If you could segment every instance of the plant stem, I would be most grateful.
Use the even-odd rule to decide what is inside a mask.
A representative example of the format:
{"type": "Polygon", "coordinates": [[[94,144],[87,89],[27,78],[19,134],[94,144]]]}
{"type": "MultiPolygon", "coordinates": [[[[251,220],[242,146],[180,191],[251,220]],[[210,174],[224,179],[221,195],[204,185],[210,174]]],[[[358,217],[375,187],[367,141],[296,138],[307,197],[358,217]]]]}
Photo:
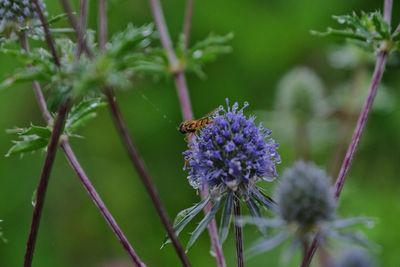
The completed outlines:
{"type": "Polygon", "coordinates": [[[335,198],[338,199],[342,190],[349,170],[361,137],[365,128],[369,113],[372,107],[377,91],[380,82],[384,71],[387,58],[387,51],[383,51],[378,54],[377,60],[368,95],[361,112],[355,129],[352,138],[351,142],[348,148],[338,176],[335,185],[335,198]]]}
{"type": "Polygon", "coordinates": [[[99,5],[98,9],[99,23],[99,45],[101,50],[104,51],[105,51],[108,37],[107,38],[108,29],[107,24],[108,26],[107,19],[107,1],[105,0],[99,0],[98,6],[99,5]]]}
{"type": "MultiPolygon", "coordinates": [[[[80,0],[80,19],[79,24],[80,30],[82,33],[86,31],[87,26],[88,8],[88,0],[80,0]]],[[[83,43],[82,42],[78,42],[77,49],[76,53],[78,58],[81,55],[83,47],[83,43]]]]}
{"type": "Polygon", "coordinates": [[[393,4],[393,0],[385,0],[384,3],[384,19],[388,24],[389,25],[391,24],[392,8],[393,4]]]}
{"type": "MultiPolygon", "coordinates": [[[[368,94],[363,106],[362,110],[359,116],[358,121],[344,159],[338,176],[335,183],[335,199],[338,201],[348,173],[361,137],[365,128],[369,113],[371,109],[380,83],[384,72],[388,54],[389,52],[385,50],[378,51],[378,53],[373,75],[371,81],[368,94]]],[[[301,267],[308,267],[311,263],[313,257],[318,247],[321,238],[320,237],[321,233],[317,233],[312,242],[306,254],[301,263],[301,267]]],[[[390,25],[391,14],[392,10],[392,0],[385,0],[384,5],[384,20],[390,25]]]]}
{"type": "MultiPolygon", "coordinates": [[[[355,153],[366,124],[370,110],[377,92],[377,90],[383,74],[387,58],[387,51],[379,52],[376,63],[374,72],[370,86],[369,92],[360,115],[355,129],[353,135],[351,142],[348,148],[337,179],[335,183],[335,197],[337,201],[340,196],[342,190],[355,153]]],[[[313,256],[319,244],[319,238],[315,237],[307,253],[306,257],[304,257],[302,262],[301,267],[308,267],[310,264],[313,256]]]]}
{"type": "Polygon", "coordinates": [[[59,58],[56,50],[54,41],[51,36],[50,30],[48,26],[47,19],[46,19],[39,3],[39,0],[32,0],[32,1],[34,4],[40,20],[42,24],[42,27],[44,31],[45,37],[46,42],[50,50],[55,64],[59,67],[60,67],[60,60],[59,58]]]}
{"type": "Polygon", "coordinates": [[[61,104],[58,110],[58,114],[53,129],[48,146],[45,160],[44,165],[42,169],[40,180],[37,189],[37,195],[33,213],[30,231],[27,243],[24,261],[24,267],[28,267],[32,266],[32,262],[39,228],[45,198],[48,184],[54,162],[56,155],[59,139],[63,131],[64,125],[70,104],[69,99],[67,101],[61,104]]]}
{"type": "Polygon", "coordinates": [[[236,252],[236,256],[237,266],[240,267],[244,267],[243,244],[243,241],[242,226],[236,223],[239,217],[240,219],[241,213],[240,200],[238,196],[234,196],[234,215],[235,235],[236,252]]]}
{"type": "MultiPolygon", "coordinates": [[[[177,65],[177,58],[172,46],[172,44],[164,17],[161,5],[159,0],[150,0],[151,7],[156,26],[160,35],[160,39],[163,46],[166,51],[172,70],[177,65]]],[[[183,118],[185,120],[189,120],[193,119],[193,115],[190,98],[185,76],[183,69],[179,68],[174,74],[174,78],[183,118]]],[[[216,256],[217,267],[226,267],[225,259],[218,235],[218,231],[215,219],[212,219],[208,226],[208,231],[210,238],[212,248],[216,256]]],[[[208,188],[203,188],[200,192],[202,200],[208,197],[208,188]]],[[[204,213],[207,214],[211,208],[210,204],[204,208],[204,213]]]]}
{"type": "Polygon", "coordinates": [[[144,163],[139,154],[132,140],[113,93],[109,87],[105,92],[111,113],[116,127],[127,150],[130,159],[137,171],[141,180],[147,191],[156,209],[161,220],[167,231],[169,237],[174,245],[175,249],[181,260],[183,265],[187,267],[191,266],[186,254],[176,235],[165,209],[153,184],[152,179],[147,170],[144,163]]]}
{"type": "Polygon", "coordinates": [[[115,220],[100,197],[86,174],[77,159],[68,141],[64,140],[61,142],[61,146],[71,166],[78,176],[82,183],[84,187],[99,210],[102,215],[117,237],[124,248],[128,253],[134,264],[139,267],[144,267],[146,266],[141,260],[131,245],[123,232],[120,228],[115,220]]]}
{"type": "MultiPolygon", "coordinates": [[[[182,246],[179,242],[168,216],[150,176],[131,138],[120,110],[112,89],[113,88],[109,88],[105,88],[105,93],[113,119],[121,137],[121,138],[127,149],[128,154],[134,166],[138,172],[139,176],[147,191],[170,238],[180,259],[185,267],[189,267],[191,266],[182,246]]],[[[77,27],[76,19],[72,13],[72,9],[68,0],[62,0],[63,5],[71,23],[77,34],[77,39],[83,41],[81,42],[86,43],[83,37],[83,33],[77,27]]],[[[100,4],[99,16],[100,22],[99,21],[101,31],[105,31],[107,29],[106,24],[106,5],[100,4]]],[[[104,50],[107,35],[106,32],[100,32],[100,47],[104,50]]],[[[90,58],[94,57],[92,52],[86,44],[87,49],[86,52],[90,58]]]]}
{"type": "Polygon", "coordinates": [[[192,21],[193,11],[193,0],[187,0],[185,12],[183,28],[184,48],[187,49],[189,45],[190,37],[190,33],[192,21]]]}
{"type": "MultiPolygon", "coordinates": [[[[76,172],[82,183],[101,213],[116,235],[130,256],[137,267],[144,267],[146,266],[140,259],[120,228],[91,183],[85,172],[83,170],[71,148],[67,139],[61,140],[61,146],[68,159],[70,164],[76,172]]],[[[47,108],[46,102],[40,84],[34,81],[33,85],[36,98],[37,98],[40,109],[44,118],[48,124],[52,124],[53,119],[47,108]]],[[[49,46],[54,47],[54,42],[50,33],[47,22],[38,4],[36,4],[39,10],[38,11],[44,31],[49,33],[46,39],[49,46]]],[[[25,35],[21,35],[21,41],[22,47],[29,53],[29,46],[25,35]]],[[[53,60],[57,63],[58,56],[56,51],[54,48],[53,60]]]]}
{"type": "MultiPolygon", "coordinates": [[[[106,88],[105,93],[115,125],[120,134],[121,138],[127,149],[127,151],[132,163],[137,171],[152,201],[172,243],[184,267],[190,267],[191,265],[187,256],[181,244],[178,239],[171,222],[155,187],[151,177],[133,142],[117,102],[112,88],[106,88]]],[[[99,4],[99,35],[100,49],[104,51],[106,47],[107,37],[107,7],[105,1],[101,0],[99,4]]]]}
{"type": "Polygon", "coordinates": [[[84,33],[77,20],[73,14],[73,11],[71,6],[69,2],[69,0],[60,0],[63,7],[68,17],[70,23],[76,33],[79,37],[77,42],[80,44],[85,53],[90,57],[94,57],[92,52],[88,46],[86,41],[84,37],[84,33]]]}

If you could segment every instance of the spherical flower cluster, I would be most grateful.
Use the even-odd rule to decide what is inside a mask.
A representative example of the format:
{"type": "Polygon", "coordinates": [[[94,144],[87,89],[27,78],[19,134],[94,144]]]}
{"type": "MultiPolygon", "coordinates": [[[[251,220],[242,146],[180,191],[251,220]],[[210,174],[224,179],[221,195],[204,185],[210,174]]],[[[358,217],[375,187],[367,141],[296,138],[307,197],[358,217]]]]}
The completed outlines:
{"type": "Polygon", "coordinates": [[[243,108],[239,109],[237,102],[231,108],[227,99],[227,108],[226,110],[221,106],[218,111],[212,118],[212,123],[208,124],[193,137],[189,142],[189,149],[184,152],[186,163],[185,168],[189,173],[188,179],[191,185],[196,189],[204,186],[208,186],[209,190],[223,192],[228,190],[244,192],[256,182],[262,179],[269,181],[273,180],[277,175],[276,168],[276,164],[280,162],[280,158],[277,149],[278,146],[271,137],[270,139],[271,131],[260,125],[256,126],[254,117],[247,118],[243,113],[243,109],[247,107],[249,103],[245,103],[243,108]]]}
{"type": "MultiPolygon", "coordinates": [[[[27,26],[31,20],[39,18],[35,7],[31,0],[0,0],[0,32],[7,31],[11,31],[16,28],[21,27],[27,26]]],[[[38,0],[42,10],[45,12],[46,8],[42,0],[38,0]]]]}
{"type": "Polygon", "coordinates": [[[292,70],[283,77],[278,86],[277,105],[278,110],[288,113],[300,122],[307,122],[316,117],[320,116],[325,113],[326,104],[323,96],[324,94],[324,87],[322,82],[315,72],[305,67],[297,67],[292,70]]]}
{"type": "Polygon", "coordinates": [[[296,223],[304,229],[308,229],[321,222],[333,220],[335,215],[335,203],[332,189],[329,178],[325,172],[312,163],[307,163],[299,161],[292,167],[284,171],[281,181],[276,190],[275,196],[278,206],[278,212],[282,219],[288,223],[296,223]]]}

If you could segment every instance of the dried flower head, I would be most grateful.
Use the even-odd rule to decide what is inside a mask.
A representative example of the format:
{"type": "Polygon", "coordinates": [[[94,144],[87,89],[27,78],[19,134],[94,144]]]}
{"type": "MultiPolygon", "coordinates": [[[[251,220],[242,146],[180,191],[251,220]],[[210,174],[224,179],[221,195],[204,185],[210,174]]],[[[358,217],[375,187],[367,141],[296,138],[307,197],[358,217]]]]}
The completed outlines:
{"type": "MultiPolygon", "coordinates": [[[[30,25],[31,22],[38,19],[38,15],[36,11],[35,5],[29,0],[0,0],[0,32],[6,35],[7,37],[14,32],[18,32],[22,28],[30,25]]],[[[39,0],[40,7],[45,12],[46,8],[43,1],[39,0]]]]}
{"type": "Polygon", "coordinates": [[[278,204],[278,211],[282,219],[288,223],[295,223],[306,229],[315,226],[317,223],[332,220],[335,216],[335,203],[330,180],[325,171],[317,167],[316,164],[299,161],[292,167],[286,170],[283,174],[281,181],[276,191],[276,200],[278,204]]]}
{"type": "Polygon", "coordinates": [[[189,149],[184,152],[185,159],[187,163],[185,168],[189,173],[188,179],[191,185],[196,189],[207,185],[211,192],[239,191],[239,193],[244,193],[259,180],[272,181],[277,175],[276,168],[276,164],[280,162],[280,158],[277,149],[278,146],[271,137],[270,139],[271,131],[265,128],[261,125],[257,126],[254,121],[256,117],[251,117],[247,118],[243,113],[243,109],[247,107],[247,102],[240,110],[237,102],[231,108],[227,99],[227,108],[226,110],[221,106],[216,114],[212,117],[212,122],[206,126],[196,135],[189,142],[189,149]]]}

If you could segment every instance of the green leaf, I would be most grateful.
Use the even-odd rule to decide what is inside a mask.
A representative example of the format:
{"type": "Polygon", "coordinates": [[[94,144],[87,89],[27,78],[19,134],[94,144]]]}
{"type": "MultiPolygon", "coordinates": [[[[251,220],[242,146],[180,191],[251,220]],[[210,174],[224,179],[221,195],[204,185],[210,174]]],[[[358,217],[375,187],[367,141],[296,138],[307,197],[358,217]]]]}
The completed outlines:
{"type": "MultiPolygon", "coordinates": [[[[174,221],[174,223],[173,227],[176,234],[178,237],[181,232],[196,215],[203,210],[210,200],[210,196],[191,207],[183,210],[179,212],[174,221]]],[[[167,244],[171,242],[170,237],[169,239],[168,234],[165,238],[161,247],[162,248],[167,244]]]]}
{"type": "Polygon", "coordinates": [[[48,139],[50,138],[52,132],[50,128],[46,127],[36,126],[32,124],[31,125],[29,128],[21,129],[21,131],[17,134],[25,136],[34,135],[35,135],[41,138],[48,139]]]}
{"type": "Polygon", "coordinates": [[[249,198],[246,200],[246,204],[249,210],[251,215],[254,217],[261,217],[260,211],[258,206],[256,202],[251,198],[249,198]]]}
{"type": "Polygon", "coordinates": [[[156,36],[154,29],[154,25],[150,24],[144,25],[140,27],[136,27],[131,24],[129,24],[125,30],[117,34],[112,38],[107,50],[107,54],[112,57],[121,57],[127,53],[131,53],[135,50],[139,49],[143,49],[149,46],[156,36]]]}
{"type": "Polygon", "coordinates": [[[394,35],[391,34],[389,25],[384,19],[381,12],[376,11],[368,13],[363,12],[359,15],[352,13],[351,15],[335,16],[332,17],[340,24],[343,25],[344,29],[336,29],[328,28],[326,32],[318,32],[312,31],[312,33],[321,36],[336,36],[351,40],[361,41],[364,47],[366,45],[375,49],[379,49],[382,41],[390,41],[393,39],[394,35]]]}
{"type": "Polygon", "coordinates": [[[48,139],[47,139],[36,137],[37,138],[23,140],[21,141],[15,141],[14,144],[7,153],[6,157],[12,156],[10,155],[20,154],[28,152],[32,152],[46,147],[48,143],[48,139]]]}
{"type": "Polygon", "coordinates": [[[226,198],[225,204],[223,210],[221,219],[220,224],[219,233],[219,237],[221,245],[225,242],[229,233],[229,231],[233,210],[234,192],[229,192],[226,198]]]}
{"type": "Polygon", "coordinates": [[[6,131],[9,133],[17,134],[19,140],[13,141],[14,145],[10,148],[6,155],[6,157],[13,155],[26,153],[29,152],[33,152],[37,150],[42,149],[46,147],[49,141],[51,134],[51,129],[47,127],[36,126],[31,123],[31,126],[26,128],[19,128],[6,131]]]}
{"type": "Polygon", "coordinates": [[[89,121],[96,117],[97,115],[96,111],[98,108],[106,106],[106,103],[100,98],[88,98],[90,99],[85,99],[80,102],[77,106],[74,106],[69,114],[66,122],[65,131],[69,134],[76,132],[79,128],[85,125],[89,121]]]}
{"type": "Polygon", "coordinates": [[[189,241],[186,248],[186,252],[187,252],[205,229],[208,225],[210,221],[214,218],[220,206],[220,200],[217,200],[209,212],[201,221],[196,228],[192,233],[189,241]]]}
{"type": "Polygon", "coordinates": [[[197,43],[191,48],[188,50],[187,54],[183,51],[181,52],[185,66],[185,70],[196,73],[200,77],[204,77],[204,74],[202,70],[204,64],[214,61],[219,55],[230,53],[232,50],[231,46],[226,44],[229,41],[234,37],[233,33],[228,33],[227,35],[223,36],[211,34],[205,39],[197,43]]]}
{"type": "Polygon", "coordinates": [[[254,188],[251,193],[252,193],[252,197],[253,195],[257,201],[268,209],[273,210],[271,211],[276,211],[277,207],[275,201],[271,198],[263,193],[262,191],[257,188],[254,188]]]}
{"type": "Polygon", "coordinates": [[[276,235],[271,237],[272,238],[263,238],[255,242],[246,253],[249,257],[253,257],[254,256],[273,249],[284,242],[289,236],[287,232],[283,231],[279,231],[276,235]]]}

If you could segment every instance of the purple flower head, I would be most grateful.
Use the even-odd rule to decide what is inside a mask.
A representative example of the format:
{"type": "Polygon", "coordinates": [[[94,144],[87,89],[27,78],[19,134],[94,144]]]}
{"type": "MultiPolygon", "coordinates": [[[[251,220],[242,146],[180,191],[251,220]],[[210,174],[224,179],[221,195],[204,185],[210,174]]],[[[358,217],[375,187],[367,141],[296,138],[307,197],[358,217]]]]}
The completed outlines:
{"type": "MultiPolygon", "coordinates": [[[[35,5],[29,0],[0,0],[0,32],[7,32],[14,28],[17,29],[20,27],[24,27],[28,25],[31,20],[38,19],[38,15],[36,11],[35,5]]],[[[44,14],[46,14],[46,8],[44,2],[40,0],[39,3],[44,14]]]]}
{"type": "Polygon", "coordinates": [[[227,108],[225,109],[221,106],[212,118],[212,123],[208,124],[193,137],[189,142],[189,149],[183,153],[186,161],[184,169],[189,172],[188,178],[191,185],[196,189],[204,186],[208,186],[209,190],[213,192],[239,191],[243,193],[248,192],[255,183],[260,180],[272,181],[277,175],[276,168],[276,164],[280,162],[280,157],[277,151],[278,144],[270,137],[271,131],[265,128],[261,125],[257,126],[254,121],[255,116],[247,117],[242,112],[248,105],[247,101],[240,110],[238,103],[234,103],[231,108],[227,99],[227,108]]]}

